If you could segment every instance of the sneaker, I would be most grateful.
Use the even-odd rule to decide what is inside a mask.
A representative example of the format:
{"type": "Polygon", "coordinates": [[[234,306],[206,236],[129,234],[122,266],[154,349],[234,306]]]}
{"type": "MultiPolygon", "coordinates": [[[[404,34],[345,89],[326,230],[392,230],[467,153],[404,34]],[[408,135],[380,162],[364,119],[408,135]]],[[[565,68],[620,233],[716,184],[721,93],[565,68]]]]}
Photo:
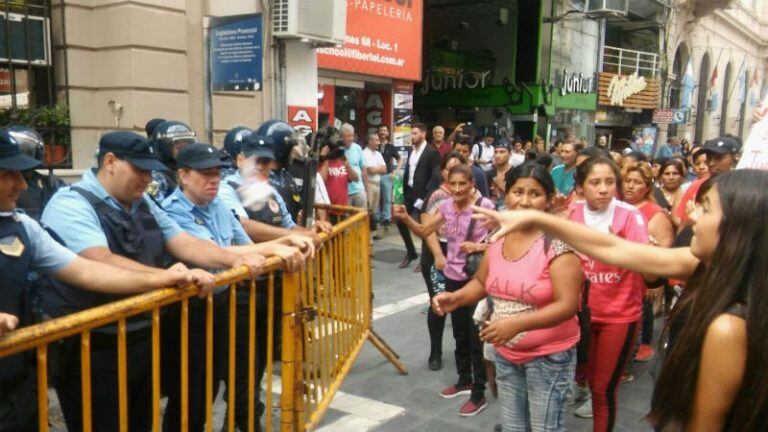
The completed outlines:
{"type": "Polygon", "coordinates": [[[580,404],[589,399],[591,395],[588,385],[581,386],[575,383],[572,388],[571,396],[566,403],[567,405],[580,404]]]}
{"type": "Polygon", "coordinates": [[[628,383],[633,381],[634,380],[634,376],[632,373],[626,372],[623,374],[622,375],[620,381],[622,383],[628,383]]]}
{"type": "Polygon", "coordinates": [[[585,402],[574,411],[574,415],[581,418],[593,418],[592,401],[591,395],[585,402]]]}
{"type": "Polygon", "coordinates": [[[444,389],[440,392],[440,396],[446,399],[450,399],[462,395],[467,395],[471,394],[471,390],[472,386],[470,385],[454,385],[444,389]]]}
{"type": "Polygon", "coordinates": [[[468,417],[473,416],[479,413],[485,409],[488,405],[487,401],[484,397],[476,401],[470,398],[458,411],[460,416],[464,417],[468,417]]]}
{"type": "Polygon", "coordinates": [[[655,352],[653,348],[650,344],[641,344],[638,349],[635,355],[634,360],[638,362],[646,362],[650,360],[654,356],[655,352]]]}

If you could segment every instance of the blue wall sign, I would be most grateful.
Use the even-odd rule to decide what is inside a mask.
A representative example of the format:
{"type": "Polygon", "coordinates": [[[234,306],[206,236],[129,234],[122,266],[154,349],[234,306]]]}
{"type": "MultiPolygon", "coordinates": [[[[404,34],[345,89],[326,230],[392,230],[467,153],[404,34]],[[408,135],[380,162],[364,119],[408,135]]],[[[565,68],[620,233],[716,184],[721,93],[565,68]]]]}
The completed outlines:
{"type": "Polygon", "coordinates": [[[210,62],[212,87],[214,91],[258,91],[262,89],[263,63],[262,14],[252,14],[212,18],[209,33],[210,62]]]}

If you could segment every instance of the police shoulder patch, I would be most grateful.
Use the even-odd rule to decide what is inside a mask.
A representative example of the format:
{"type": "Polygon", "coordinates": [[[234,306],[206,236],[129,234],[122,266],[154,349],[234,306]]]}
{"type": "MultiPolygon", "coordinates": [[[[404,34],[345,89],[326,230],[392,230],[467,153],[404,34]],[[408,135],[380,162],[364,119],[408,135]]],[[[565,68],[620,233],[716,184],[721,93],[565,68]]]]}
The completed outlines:
{"type": "Polygon", "coordinates": [[[25,250],[25,246],[18,235],[10,235],[0,239],[0,253],[7,256],[14,257],[20,257],[25,250]]]}

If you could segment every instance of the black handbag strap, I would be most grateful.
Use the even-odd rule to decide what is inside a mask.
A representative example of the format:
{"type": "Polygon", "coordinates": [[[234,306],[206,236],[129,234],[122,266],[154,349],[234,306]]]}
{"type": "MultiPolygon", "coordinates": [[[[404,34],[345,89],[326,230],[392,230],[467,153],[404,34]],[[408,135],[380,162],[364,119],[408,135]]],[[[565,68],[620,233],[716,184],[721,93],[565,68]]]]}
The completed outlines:
{"type": "Polygon", "coordinates": [[[590,280],[586,278],[584,280],[584,287],[583,289],[581,306],[582,310],[587,310],[589,306],[588,305],[590,286],[590,280]]]}
{"type": "MultiPolygon", "coordinates": [[[[470,241],[474,227],[476,221],[473,217],[470,221],[465,239],[465,242],[470,241]]],[[[476,200],[474,204],[475,206],[479,206],[481,202],[483,197],[481,196],[476,200]]]]}

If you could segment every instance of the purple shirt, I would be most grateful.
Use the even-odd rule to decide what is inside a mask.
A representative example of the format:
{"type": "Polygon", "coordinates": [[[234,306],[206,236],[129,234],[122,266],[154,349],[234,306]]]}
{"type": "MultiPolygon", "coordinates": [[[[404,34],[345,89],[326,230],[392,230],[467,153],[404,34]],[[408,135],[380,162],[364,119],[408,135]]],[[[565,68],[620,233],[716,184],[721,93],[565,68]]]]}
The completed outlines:
{"type": "MultiPolygon", "coordinates": [[[[482,227],[480,223],[475,222],[472,233],[468,238],[467,233],[471,220],[472,211],[470,206],[460,212],[456,208],[453,198],[448,198],[440,205],[439,210],[445,221],[442,227],[442,231],[447,239],[447,244],[446,265],[444,271],[446,278],[456,281],[463,281],[469,278],[464,272],[463,268],[466,262],[466,256],[460,249],[461,244],[467,241],[476,242],[478,243],[484,241],[488,233],[486,229],[482,227]]],[[[480,206],[489,209],[494,209],[493,203],[486,198],[482,198],[480,206]]]]}

